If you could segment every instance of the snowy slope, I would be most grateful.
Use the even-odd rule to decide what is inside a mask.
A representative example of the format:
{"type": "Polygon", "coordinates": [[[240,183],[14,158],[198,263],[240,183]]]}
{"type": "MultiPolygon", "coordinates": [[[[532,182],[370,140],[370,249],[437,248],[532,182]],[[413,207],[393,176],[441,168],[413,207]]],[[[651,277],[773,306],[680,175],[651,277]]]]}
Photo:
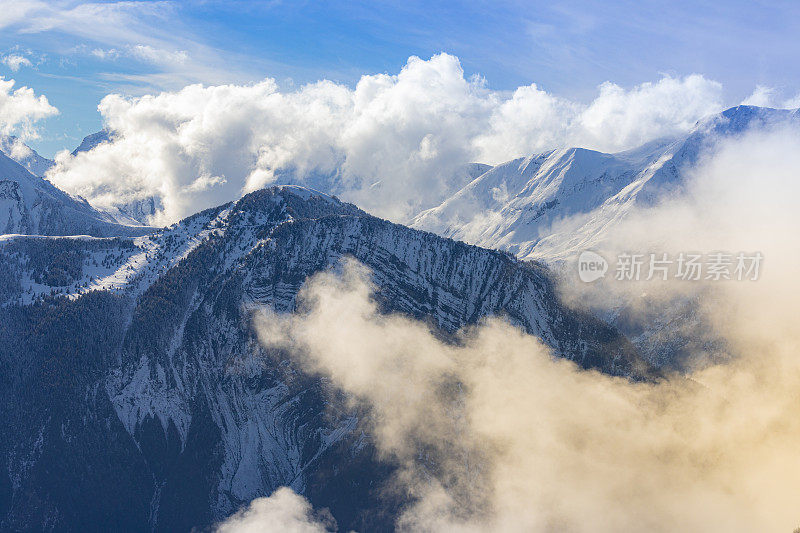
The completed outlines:
{"type": "Polygon", "coordinates": [[[325,194],[288,185],[254,192],[236,202],[207,210],[148,236],[126,238],[5,236],[0,241],[0,344],[0,408],[9,414],[0,418],[0,458],[7,460],[8,482],[0,475],[0,494],[8,494],[7,514],[0,517],[0,529],[80,528],[183,530],[205,526],[284,484],[306,495],[318,507],[329,507],[343,529],[380,530],[391,524],[395,505],[379,490],[392,468],[379,461],[360,423],[364,415],[326,397],[324,381],[302,374],[283,354],[264,351],[251,328],[251,309],[267,306],[284,313],[294,310],[297,292],[310,274],[335,267],[343,256],[353,256],[373,270],[380,307],[428,320],[446,335],[487,315],[502,315],[547,343],[557,355],[618,375],[640,375],[647,372],[629,342],[611,327],[561,306],[546,268],[519,262],[503,253],[471,246],[381,220],[325,194]],[[92,505],[76,505],[75,498],[92,498],[92,505]],[[29,402],[15,401],[23,389],[29,402]]]}
{"type": "Polygon", "coordinates": [[[82,199],[73,197],[55,187],[44,179],[33,175],[15,161],[0,152],[0,234],[76,235],[80,234],[100,236],[144,234],[152,229],[118,224],[110,215],[99,212],[82,199]]]}
{"type": "Polygon", "coordinates": [[[104,129],[89,135],[85,136],[79,146],[75,148],[71,154],[74,156],[79,153],[88,151],[101,144],[110,140],[111,136],[108,130],[104,129]]]}
{"type": "Polygon", "coordinates": [[[35,176],[43,177],[46,171],[54,165],[53,161],[43,157],[34,150],[20,141],[19,139],[13,136],[0,136],[0,152],[1,152],[18,163],[35,176]]]}
{"type": "Polygon", "coordinates": [[[596,245],[633,206],[655,202],[662,194],[681,186],[681,170],[695,162],[705,146],[716,137],[734,135],[754,126],[776,123],[783,120],[798,120],[798,112],[746,106],[739,106],[699,122],[692,132],[680,138],[655,141],[636,149],[615,154],[607,154],[579,148],[554,151],[508,162],[492,168],[436,207],[422,212],[415,217],[410,226],[482,246],[505,250],[521,258],[549,260],[559,260],[596,245]]]}

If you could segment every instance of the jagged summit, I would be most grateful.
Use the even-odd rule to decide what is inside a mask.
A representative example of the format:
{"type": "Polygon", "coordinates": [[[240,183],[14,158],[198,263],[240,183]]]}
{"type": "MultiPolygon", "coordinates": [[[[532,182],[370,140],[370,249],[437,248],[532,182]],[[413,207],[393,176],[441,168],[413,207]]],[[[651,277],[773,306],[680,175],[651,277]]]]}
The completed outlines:
{"type": "Polygon", "coordinates": [[[313,188],[297,185],[289,185],[279,184],[265,187],[261,189],[248,193],[235,203],[240,206],[244,207],[256,202],[280,199],[284,202],[291,203],[298,207],[302,206],[307,207],[311,205],[323,204],[327,204],[332,207],[336,206],[349,213],[356,212],[363,214],[367,214],[352,204],[344,202],[335,196],[320,191],[313,188]],[[297,203],[297,199],[301,200],[304,203],[297,203]]]}

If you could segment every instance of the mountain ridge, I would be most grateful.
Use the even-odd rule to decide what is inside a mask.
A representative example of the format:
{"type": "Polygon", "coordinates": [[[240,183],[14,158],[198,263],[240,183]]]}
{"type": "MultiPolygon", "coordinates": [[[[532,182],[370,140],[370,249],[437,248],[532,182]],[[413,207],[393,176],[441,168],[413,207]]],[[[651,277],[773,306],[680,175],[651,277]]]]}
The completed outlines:
{"type": "Polygon", "coordinates": [[[239,507],[286,484],[320,507],[328,507],[344,529],[389,530],[404,499],[385,491],[393,466],[379,459],[370,439],[364,413],[339,405],[323,381],[304,374],[284,355],[262,348],[251,325],[251,309],[267,307],[279,313],[294,312],[298,292],[309,275],[337,267],[342,258],[353,257],[370,268],[380,310],[426,320],[445,337],[490,315],[499,315],[539,338],[557,355],[618,376],[646,378],[649,370],[630,343],[611,326],[561,306],[546,267],[517,261],[505,253],[472,246],[382,220],[324,193],[283,185],[253,192],[234,202],[206,210],[147,236],[110,238],[17,236],[0,239],[0,347],[0,363],[8,370],[0,376],[0,456],[10,477],[0,476],[0,529],[43,529],[186,530],[209,525],[235,512],[239,507]],[[26,402],[17,401],[24,390],[26,402]]]}
{"type": "Polygon", "coordinates": [[[635,149],[609,154],[583,148],[567,148],[516,159],[493,167],[438,206],[415,215],[410,226],[486,247],[506,250],[520,258],[560,261],[596,245],[616,222],[635,206],[651,205],[664,195],[681,186],[683,169],[695,163],[704,149],[715,139],[737,135],[749,129],[800,120],[800,110],[783,110],[740,105],[703,119],[686,135],[653,141],[635,149]]]}

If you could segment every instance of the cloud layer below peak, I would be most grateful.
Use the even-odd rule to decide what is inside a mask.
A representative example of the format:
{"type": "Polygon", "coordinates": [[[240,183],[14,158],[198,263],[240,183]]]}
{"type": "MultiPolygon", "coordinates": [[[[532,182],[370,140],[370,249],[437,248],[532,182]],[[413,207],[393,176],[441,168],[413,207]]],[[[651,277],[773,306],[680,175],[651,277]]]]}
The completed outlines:
{"type": "Polygon", "coordinates": [[[412,56],[398,74],[363,75],[354,88],[325,80],[283,92],[271,78],[249,85],[188,86],[180,90],[134,98],[109,94],[98,106],[107,127],[114,132],[113,141],[76,156],[61,153],[48,177],[58,186],[89,199],[102,207],[157,196],[165,208],[152,222],[166,223],[272,183],[292,181],[323,188],[382,216],[399,221],[453,192],[452,187],[464,183],[464,165],[475,161],[495,163],[536,152],[568,146],[578,146],[611,152],[632,148],[650,140],[687,131],[699,118],[722,109],[722,85],[701,76],[672,77],[626,89],[609,82],[602,84],[594,100],[586,104],[557,97],[532,84],[509,93],[491,90],[482,78],[465,76],[459,58],[443,53],[425,60],[412,56]]]}

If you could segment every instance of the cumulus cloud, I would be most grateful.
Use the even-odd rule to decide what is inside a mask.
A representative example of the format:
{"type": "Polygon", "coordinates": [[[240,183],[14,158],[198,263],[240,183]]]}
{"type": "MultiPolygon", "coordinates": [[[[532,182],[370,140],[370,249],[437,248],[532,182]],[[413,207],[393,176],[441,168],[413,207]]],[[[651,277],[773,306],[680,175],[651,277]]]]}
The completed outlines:
{"type": "Polygon", "coordinates": [[[517,89],[511,99],[504,102],[492,113],[490,131],[476,140],[484,160],[507,160],[520,155],[565,146],[577,146],[608,152],[618,151],[638,146],[650,140],[673,135],[686,131],[700,118],[719,110],[722,106],[722,86],[697,74],[682,78],[666,77],[655,83],[645,83],[628,90],[607,81],[599,87],[599,94],[587,107],[552,96],[533,85],[517,89]]]}
{"type": "Polygon", "coordinates": [[[20,87],[14,90],[15,80],[7,80],[0,76],[0,135],[8,135],[15,133],[22,137],[32,137],[36,135],[34,127],[35,123],[43,119],[57,114],[58,110],[50,104],[44,95],[36,96],[32,88],[20,87]]]}
{"type": "MultiPolygon", "coordinates": [[[[702,283],[691,290],[702,297],[702,310],[716,334],[723,338],[727,360],[652,383],[635,383],[578,368],[568,361],[554,360],[539,341],[496,319],[462,333],[459,344],[444,344],[425,324],[403,316],[381,315],[372,299],[368,271],[351,262],[338,273],[319,274],[306,283],[297,315],[279,316],[266,312],[256,320],[263,343],[288,350],[305,369],[326,376],[355,401],[368,407],[378,450],[401,467],[400,481],[416,502],[399,519],[400,530],[453,531],[790,531],[800,524],[800,458],[796,452],[800,437],[800,356],[800,335],[796,327],[800,281],[795,273],[800,254],[795,242],[800,220],[795,205],[800,134],[782,131],[755,134],[720,145],[697,169],[686,192],[646,212],[620,234],[630,246],[660,245],[668,250],[693,249],[761,250],[766,262],[758,282],[702,283]]],[[[618,291],[631,298],[656,286],[618,291]]]]}
{"type": "Polygon", "coordinates": [[[764,107],[771,107],[789,109],[795,109],[800,107],[800,93],[792,97],[781,100],[778,95],[778,91],[773,87],[762,85],[757,85],[752,94],[751,94],[741,102],[744,105],[750,105],[764,107]]]}
{"type": "Polygon", "coordinates": [[[25,57],[21,55],[17,54],[9,54],[2,57],[1,62],[7,66],[11,71],[17,72],[22,66],[31,67],[32,65],[31,61],[25,57]]]}
{"type": "Polygon", "coordinates": [[[179,91],[133,98],[110,94],[98,106],[107,127],[115,133],[114,142],[73,158],[63,153],[49,176],[56,185],[101,204],[159,195],[165,208],[156,222],[172,221],[203,208],[236,198],[238,194],[279,181],[295,181],[335,193],[381,216],[402,222],[423,208],[436,204],[466,180],[464,165],[473,161],[497,163],[516,156],[572,144],[613,151],[632,147],[650,139],[687,130],[698,118],[721,109],[721,86],[698,75],[664,79],[627,90],[609,83],[600,86],[597,98],[587,105],[552,96],[534,85],[519,88],[511,95],[488,89],[482,78],[466,77],[457,57],[441,53],[426,61],[412,56],[398,74],[364,75],[354,88],[324,80],[289,91],[280,91],[272,79],[249,85],[189,86],[179,91]]]}
{"type": "Polygon", "coordinates": [[[230,517],[216,527],[216,532],[221,533],[323,533],[336,530],[336,524],[328,514],[314,513],[310,505],[305,499],[286,487],[278,488],[270,497],[256,499],[246,508],[230,517]]]}
{"type": "Polygon", "coordinates": [[[775,98],[775,89],[764,85],[757,85],[753,93],[742,101],[742,105],[748,105],[766,107],[772,106],[775,98]]]}

